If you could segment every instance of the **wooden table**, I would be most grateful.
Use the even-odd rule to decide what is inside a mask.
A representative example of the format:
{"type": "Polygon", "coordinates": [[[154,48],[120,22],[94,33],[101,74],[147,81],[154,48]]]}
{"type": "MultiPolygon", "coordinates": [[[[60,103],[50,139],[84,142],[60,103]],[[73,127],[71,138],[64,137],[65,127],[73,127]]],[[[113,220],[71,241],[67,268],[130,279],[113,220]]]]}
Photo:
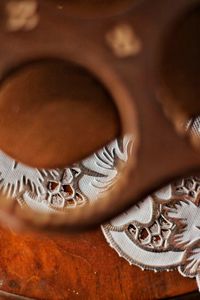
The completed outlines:
{"type": "Polygon", "coordinates": [[[126,299],[135,300],[142,300],[161,299],[189,293],[197,289],[195,280],[183,278],[178,272],[170,272],[156,273],[148,271],[143,272],[137,267],[131,266],[123,259],[119,257],[114,250],[109,247],[100,230],[95,231],[74,236],[60,237],[50,237],[40,234],[19,234],[8,228],[0,228],[0,281],[2,300],[7,295],[9,299],[19,299],[15,296],[11,298],[11,294],[20,295],[29,298],[51,300],[76,299],[91,300],[122,300],[126,299]]]}

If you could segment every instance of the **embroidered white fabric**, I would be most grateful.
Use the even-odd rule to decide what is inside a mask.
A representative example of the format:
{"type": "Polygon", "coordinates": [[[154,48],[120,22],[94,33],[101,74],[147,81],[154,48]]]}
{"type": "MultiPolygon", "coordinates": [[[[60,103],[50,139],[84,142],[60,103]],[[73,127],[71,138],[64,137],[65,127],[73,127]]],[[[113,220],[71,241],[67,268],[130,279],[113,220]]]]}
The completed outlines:
{"type": "MultiPolygon", "coordinates": [[[[200,177],[196,176],[177,181],[148,197],[130,209],[101,227],[108,242],[116,251],[130,263],[138,266],[143,269],[150,269],[156,271],[176,269],[184,276],[191,277],[196,277],[197,283],[200,289],[200,177]]],[[[64,211],[85,204],[89,201],[94,201],[113,185],[118,175],[117,162],[127,162],[128,154],[133,142],[129,136],[125,136],[122,140],[116,140],[88,158],[70,167],[53,170],[40,170],[31,168],[15,161],[0,151],[0,187],[5,194],[16,199],[22,207],[27,206],[33,210],[46,211],[64,211]]],[[[188,124],[193,134],[200,134],[200,117],[188,124]]]]}

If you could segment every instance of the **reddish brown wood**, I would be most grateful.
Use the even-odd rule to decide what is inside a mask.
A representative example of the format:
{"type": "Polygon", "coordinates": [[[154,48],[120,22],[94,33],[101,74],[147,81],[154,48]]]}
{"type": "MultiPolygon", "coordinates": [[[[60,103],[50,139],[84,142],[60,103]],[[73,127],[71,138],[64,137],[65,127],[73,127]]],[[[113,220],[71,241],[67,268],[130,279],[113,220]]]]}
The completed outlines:
{"type": "Polygon", "coordinates": [[[89,299],[102,300],[149,300],[162,299],[182,294],[193,291],[197,289],[195,280],[184,278],[176,272],[170,272],[156,273],[148,271],[143,272],[137,267],[131,266],[123,259],[119,257],[114,250],[109,247],[102,234],[99,230],[85,234],[64,237],[49,237],[40,234],[36,235],[31,234],[21,235],[7,228],[0,228],[0,274],[1,290],[11,293],[17,294],[36,299],[55,300],[89,299]]]}

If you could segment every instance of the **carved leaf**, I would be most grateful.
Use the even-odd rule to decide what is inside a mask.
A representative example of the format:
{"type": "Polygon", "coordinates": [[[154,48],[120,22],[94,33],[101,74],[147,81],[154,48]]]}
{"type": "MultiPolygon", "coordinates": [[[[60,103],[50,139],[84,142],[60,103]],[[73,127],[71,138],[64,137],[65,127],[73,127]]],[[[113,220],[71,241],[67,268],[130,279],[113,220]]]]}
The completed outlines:
{"type": "Polygon", "coordinates": [[[44,188],[43,183],[45,176],[50,175],[53,179],[58,174],[57,170],[52,170],[46,171],[44,170],[40,171],[37,169],[26,166],[24,164],[18,163],[3,152],[0,152],[0,187],[4,193],[10,197],[14,197],[25,189],[25,186],[29,186],[29,190],[34,193],[38,196],[44,192],[44,188]]]}
{"type": "Polygon", "coordinates": [[[132,140],[129,136],[125,136],[122,140],[116,140],[110,143],[110,144],[88,158],[81,162],[81,164],[77,164],[82,171],[79,181],[79,188],[88,199],[94,200],[98,198],[115,183],[120,173],[119,166],[124,167],[126,162],[128,158],[129,150],[132,144],[132,140]]]}
{"type": "Polygon", "coordinates": [[[184,255],[183,259],[182,264],[179,268],[179,271],[183,274],[181,275],[192,277],[197,276],[199,271],[200,271],[200,240],[199,240],[195,242],[188,247],[185,252],[184,255]]]}
{"type": "Polygon", "coordinates": [[[175,245],[172,245],[180,249],[185,249],[189,244],[194,242],[200,239],[200,207],[196,206],[193,202],[187,200],[177,201],[174,205],[167,205],[163,208],[166,212],[167,217],[171,219],[177,224],[176,233],[174,234],[172,243],[175,245]]]}

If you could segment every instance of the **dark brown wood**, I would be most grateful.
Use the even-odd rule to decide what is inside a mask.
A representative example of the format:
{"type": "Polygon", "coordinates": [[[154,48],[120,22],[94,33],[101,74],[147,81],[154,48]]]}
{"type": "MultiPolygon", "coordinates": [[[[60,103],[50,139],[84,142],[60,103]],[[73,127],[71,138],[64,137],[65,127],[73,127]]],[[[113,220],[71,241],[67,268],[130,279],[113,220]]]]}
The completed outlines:
{"type": "Polygon", "coordinates": [[[199,292],[195,292],[197,293],[189,293],[185,295],[178,296],[176,297],[170,298],[167,300],[198,300],[199,298],[199,292]]]}
{"type": "MultiPolygon", "coordinates": [[[[103,222],[126,209],[157,188],[173,179],[200,170],[200,156],[186,139],[178,135],[171,123],[167,119],[159,102],[159,93],[161,85],[159,57],[166,31],[173,25],[176,20],[195,5],[199,4],[200,0],[180,0],[175,2],[171,0],[165,1],[156,0],[153,4],[149,1],[140,1],[137,6],[132,7],[125,13],[108,18],[69,18],[67,8],[64,4],[55,8],[55,1],[40,1],[40,22],[37,28],[27,32],[21,31],[9,33],[5,30],[5,15],[2,19],[0,38],[3,42],[0,51],[0,70],[4,79],[11,71],[27,62],[40,59],[44,57],[56,57],[62,60],[77,64],[91,72],[111,94],[119,112],[124,133],[130,133],[134,135],[134,151],[128,162],[127,167],[113,190],[106,195],[104,199],[96,203],[83,208],[72,211],[68,214],[59,218],[54,215],[40,215],[30,212],[25,213],[12,205],[6,211],[10,216],[14,214],[18,219],[47,230],[54,229],[66,232],[66,228],[71,229],[85,229],[103,222]],[[137,52],[127,57],[119,56],[107,39],[108,32],[121,24],[127,24],[137,42],[137,52]]],[[[3,148],[5,135],[1,134],[0,144],[3,148]]],[[[2,13],[6,1],[2,1],[0,6],[2,13]]],[[[1,211],[1,217],[8,217],[1,211]]],[[[10,143],[5,143],[7,147],[12,147],[10,143]]],[[[40,132],[36,130],[35,134],[39,136],[40,132]]],[[[47,153],[46,164],[49,157],[47,153]]],[[[70,151],[73,155],[73,147],[70,151]]]]}
{"type": "Polygon", "coordinates": [[[198,55],[200,52],[200,42],[197,37],[200,33],[200,6],[194,6],[177,20],[168,30],[162,52],[160,66],[161,72],[162,84],[160,96],[160,100],[168,113],[176,124],[180,121],[180,117],[187,119],[199,115],[200,111],[199,99],[200,97],[200,87],[198,79],[200,72],[200,65],[198,55]]]}
{"type": "Polygon", "coordinates": [[[50,238],[47,236],[39,234],[19,234],[7,228],[0,228],[0,268],[1,290],[33,299],[58,300],[86,299],[91,300],[148,300],[163,299],[191,292],[197,289],[195,280],[183,278],[178,272],[168,272],[156,273],[148,271],[142,271],[137,267],[131,266],[123,259],[118,256],[114,250],[109,247],[100,230],[75,236],[57,237],[50,238]]]}
{"type": "Polygon", "coordinates": [[[118,0],[90,0],[85,1],[81,0],[71,1],[62,0],[62,1],[57,0],[53,0],[53,1],[61,6],[65,7],[68,12],[68,15],[71,16],[86,18],[90,18],[106,16],[106,17],[115,15],[123,12],[129,9],[135,5],[142,0],[122,0],[124,1],[118,0]]]}

